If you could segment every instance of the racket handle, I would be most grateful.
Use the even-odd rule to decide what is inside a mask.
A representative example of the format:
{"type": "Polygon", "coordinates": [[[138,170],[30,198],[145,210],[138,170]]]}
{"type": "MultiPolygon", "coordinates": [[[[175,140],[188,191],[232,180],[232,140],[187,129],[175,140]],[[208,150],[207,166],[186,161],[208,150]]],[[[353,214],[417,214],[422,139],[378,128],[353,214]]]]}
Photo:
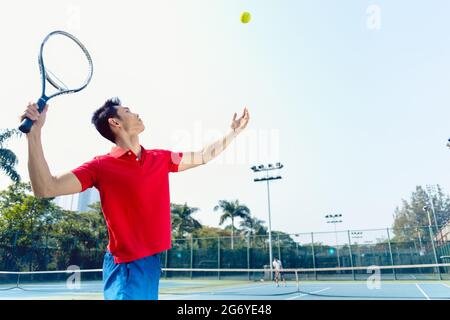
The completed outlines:
{"type": "Polygon", "coordinates": [[[20,126],[19,125],[19,130],[24,133],[29,133],[33,124],[33,121],[28,118],[25,118],[22,122],[20,126]]]}
{"type": "MultiPolygon", "coordinates": [[[[24,133],[29,133],[34,123],[34,121],[28,118],[24,118],[22,122],[20,126],[19,125],[19,130],[24,133]]],[[[47,97],[42,97],[37,101],[38,109],[38,110],[40,114],[43,110],[48,99],[47,97]]]]}

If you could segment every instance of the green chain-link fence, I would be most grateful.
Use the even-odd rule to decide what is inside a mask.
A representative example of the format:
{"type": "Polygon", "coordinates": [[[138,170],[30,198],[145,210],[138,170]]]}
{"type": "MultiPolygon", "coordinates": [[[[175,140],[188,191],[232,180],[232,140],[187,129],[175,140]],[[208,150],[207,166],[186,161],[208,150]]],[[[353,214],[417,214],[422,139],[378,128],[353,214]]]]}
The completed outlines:
{"type": "MultiPolygon", "coordinates": [[[[450,242],[434,235],[439,233],[428,226],[394,230],[389,228],[383,229],[304,233],[285,235],[272,235],[272,247],[273,255],[281,259],[284,268],[309,268],[379,266],[446,263],[450,261],[450,242]]],[[[83,269],[101,268],[107,239],[85,239],[80,236],[56,236],[49,234],[37,234],[3,233],[0,237],[0,270],[15,271],[60,270],[66,269],[70,265],[76,265],[83,269]]],[[[231,242],[231,237],[199,238],[173,239],[172,248],[161,255],[162,267],[173,268],[269,268],[269,237],[236,235],[231,242]]],[[[448,273],[448,268],[440,268],[437,272],[448,273]]]]}

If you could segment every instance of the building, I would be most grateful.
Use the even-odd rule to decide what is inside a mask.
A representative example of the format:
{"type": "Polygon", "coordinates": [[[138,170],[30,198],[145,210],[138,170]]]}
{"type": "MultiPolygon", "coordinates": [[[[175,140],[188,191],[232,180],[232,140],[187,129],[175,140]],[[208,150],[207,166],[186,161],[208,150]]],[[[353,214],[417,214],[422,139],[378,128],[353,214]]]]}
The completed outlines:
{"type": "Polygon", "coordinates": [[[57,197],[53,200],[55,204],[66,210],[77,211],[78,199],[79,194],[72,194],[74,195],[69,195],[59,196],[57,197]]]}
{"type": "Polygon", "coordinates": [[[88,211],[90,210],[89,205],[96,202],[100,201],[100,197],[97,189],[95,188],[89,188],[83,192],[79,194],[78,201],[77,211],[81,212],[88,211]]]}
{"type": "Polygon", "coordinates": [[[54,201],[56,204],[66,210],[76,211],[81,212],[89,210],[89,205],[96,202],[100,201],[100,197],[98,192],[96,188],[90,188],[81,193],[56,197],[54,201]]]}

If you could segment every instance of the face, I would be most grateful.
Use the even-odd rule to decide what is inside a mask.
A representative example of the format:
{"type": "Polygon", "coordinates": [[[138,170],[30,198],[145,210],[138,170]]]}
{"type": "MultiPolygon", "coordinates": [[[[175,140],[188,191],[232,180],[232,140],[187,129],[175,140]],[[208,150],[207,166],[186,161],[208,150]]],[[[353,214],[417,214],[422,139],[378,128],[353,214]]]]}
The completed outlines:
{"type": "MultiPolygon", "coordinates": [[[[144,131],[145,127],[142,121],[137,113],[133,113],[128,107],[118,106],[117,108],[117,112],[121,119],[114,119],[126,133],[131,135],[140,133],[144,131]]],[[[112,119],[109,120],[112,121],[112,119]]]]}

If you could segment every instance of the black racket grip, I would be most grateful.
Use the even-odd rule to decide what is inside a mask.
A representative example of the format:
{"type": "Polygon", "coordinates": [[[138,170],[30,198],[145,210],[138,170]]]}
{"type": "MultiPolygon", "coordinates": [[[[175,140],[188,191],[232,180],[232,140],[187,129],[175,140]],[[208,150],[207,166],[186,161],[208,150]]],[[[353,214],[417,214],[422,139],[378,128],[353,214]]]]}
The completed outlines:
{"type": "MultiPolygon", "coordinates": [[[[19,130],[24,133],[29,133],[34,123],[34,121],[28,118],[24,118],[22,122],[20,126],[19,125],[19,130]]],[[[40,98],[37,103],[39,113],[41,113],[42,112],[47,101],[46,99],[40,98]]]]}
{"type": "Polygon", "coordinates": [[[28,118],[25,118],[22,122],[20,126],[19,125],[19,130],[24,133],[29,133],[34,122],[28,118]]]}

